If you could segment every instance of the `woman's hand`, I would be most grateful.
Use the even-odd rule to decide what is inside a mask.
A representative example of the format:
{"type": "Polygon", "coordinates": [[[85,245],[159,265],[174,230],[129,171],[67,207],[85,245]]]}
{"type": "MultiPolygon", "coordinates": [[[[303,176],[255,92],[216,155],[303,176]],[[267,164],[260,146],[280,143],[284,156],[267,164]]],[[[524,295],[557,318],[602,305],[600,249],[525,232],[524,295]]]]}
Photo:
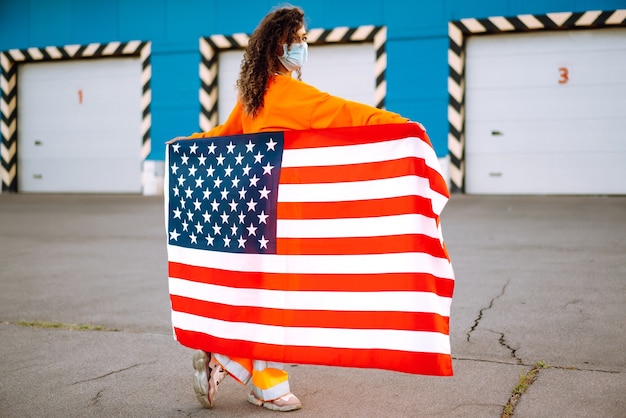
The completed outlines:
{"type": "Polygon", "coordinates": [[[166,144],[171,144],[180,140],[185,140],[190,138],[186,136],[178,136],[166,142],[166,144]]]}

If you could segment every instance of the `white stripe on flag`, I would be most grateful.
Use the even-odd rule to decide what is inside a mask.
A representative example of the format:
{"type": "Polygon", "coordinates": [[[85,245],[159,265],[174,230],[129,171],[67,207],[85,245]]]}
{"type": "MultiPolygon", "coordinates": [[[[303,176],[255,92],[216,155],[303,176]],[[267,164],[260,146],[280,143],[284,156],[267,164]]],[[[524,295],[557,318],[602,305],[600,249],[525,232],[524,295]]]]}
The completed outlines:
{"type": "Polygon", "coordinates": [[[221,303],[234,306],[245,306],[293,310],[359,311],[366,312],[388,311],[397,312],[418,312],[433,313],[449,317],[450,311],[451,298],[439,296],[431,292],[390,291],[370,292],[353,292],[293,291],[237,288],[203,283],[169,277],[169,294],[210,302],[221,303]]]}
{"type": "Polygon", "coordinates": [[[392,160],[409,157],[424,158],[427,165],[439,171],[439,163],[433,149],[421,139],[412,137],[373,143],[315,148],[295,149],[285,149],[283,152],[282,167],[299,167],[345,165],[375,162],[392,160]]]}
{"type": "Polygon", "coordinates": [[[434,219],[416,214],[402,214],[404,215],[385,216],[366,218],[348,218],[309,220],[277,220],[277,237],[282,238],[332,238],[385,236],[405,234],[423,234],[435,238],[439,238],[438,227],[434,219]]]}
{"type": "Polygon", "coordinates": [[[232,253],[193,249],[169,245],[167,249],[170,262],[182,263],[194,266],[244,272],[248,271],[253,272],[261,271],[269,273],[304,274],[367,274],[390,273],[429,273],[441,278],[455,279],[450,262],[446,259],[436,257],[423,253],[400,253],[349,255],[291,255],[232,253]]]}
{"type": "Polygon", "coordinates": [[[164,199],[163,203],[164,209],[164,221],[165,231],[166,237],[169,236],[169,228],[170,208],[169,210],[170,177],[169,153],[171,145],[167,143],[165,153],[165,159],[164,163],[165,171],[163,187],[164,199]]]}
{"type": "Polygon", "coordinates": [[[428,190],[430,186],[428,179],[415,176],[403,176],[394,178],[364,181],[309,184],[280,184],[277,198],[279,202],[319,202],[352,201],[388,198],[411,195],[420,195],[424,190],[428,190]]]}
{"type": "Polygon", "coordinates": [[[249,341],[261,343],[272,344],[279,342],[287,346],[302,346],[365,349],[383,349],[419,352],[450,354],[450,345],[448,335],[432,332],[393,330],[334,329],[330,328],[284,327],[244,323],[234,323],[173,311],[172,316],[172,323],[175,328],[191,331],[207,333],[220,338],[249,341]]]}

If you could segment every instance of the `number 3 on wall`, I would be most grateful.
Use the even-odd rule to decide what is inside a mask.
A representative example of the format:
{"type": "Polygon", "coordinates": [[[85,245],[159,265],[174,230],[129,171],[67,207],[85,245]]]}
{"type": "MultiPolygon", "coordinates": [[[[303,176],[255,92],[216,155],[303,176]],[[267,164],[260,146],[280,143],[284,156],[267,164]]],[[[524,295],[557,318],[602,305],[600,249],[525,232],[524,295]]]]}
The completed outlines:
{"type": "Polygon", "coordinates": [[[561,67],[557,70],[559,70],[559,73],[560,77],[558,81],[559,84],[565,84],[569,81],[569,77],[568,68],[566,67],[561,67]]]}

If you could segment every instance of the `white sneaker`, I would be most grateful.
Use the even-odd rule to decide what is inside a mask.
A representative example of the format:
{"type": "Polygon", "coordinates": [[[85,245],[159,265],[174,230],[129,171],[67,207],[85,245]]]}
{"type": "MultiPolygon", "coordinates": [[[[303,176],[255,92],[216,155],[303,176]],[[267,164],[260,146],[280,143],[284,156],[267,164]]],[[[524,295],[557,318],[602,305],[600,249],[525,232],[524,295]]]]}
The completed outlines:
{"type": "Polygon", "coordinates": [[[258,406],[262,406],[267,409],[275,411],[286,412],[301,409],[302,407],[301,403],[297,397],[291,392],[276,399],[269,401],[264,401],[256,397],[252,391],[248,395],[248,402],[258,406]]]}
{"type": "Polygon", "coordinates": [[[194,391],[199,402],[206,408],[210,408],[213,406],[218,386],[229,373],[215,360],[213,355],[200,350],[195,352],[193,356],[194,378],[194,391]]]}

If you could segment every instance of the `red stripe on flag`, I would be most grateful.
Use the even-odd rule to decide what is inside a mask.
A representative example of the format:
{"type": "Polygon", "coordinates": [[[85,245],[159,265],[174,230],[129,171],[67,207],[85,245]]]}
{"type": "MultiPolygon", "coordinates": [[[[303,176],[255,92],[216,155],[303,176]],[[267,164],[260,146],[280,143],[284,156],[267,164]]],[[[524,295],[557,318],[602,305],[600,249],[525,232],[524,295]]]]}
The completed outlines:
{"type": "Polygon", "coordinates": [[[291,310],[245,306],[235,306],[199,300],[175,295],[171,295],[172,310],[230,322],[241,322],[288,327],[306,327],[352,329],[385,329],[435,332],[447,334],[449,330],[449,318],[434,313],[414,312],[366,311],[335,311],[313,310],[291,310]]]}
{"type": "Polygon", "coordinates": [[[424,273],[349,274],[297,274],[254,272],[240,272],[194,266],[180,263],[168,262],[169,278],[179,278],[196,282],[239,288],[283,290],[357,292],[398,291],[431,292],[443,297],[452,297],[454,286],[454,280],[437,277],[433,275],[424,273]]]}
{"type": "Polygon", "coordinates": [[[284,131],[284,149],[324,148],[323,147],[339,146],[380,142],[411,137],[419,138],[431,147],[432,146],[424,130],[417,123],[401,123],[403,124],[371,125],[359,127],[335,128],[320,130],[294,131],[284,131]]]}
{"type": "Polygon", "coordinates": [[[277,209],[277,215],[278,219],[326,219],[372,217],[400,215],[405,214],[420,214],[432,218],[436,216],[432,210],[432,205],[430,200],[420,196],[411,195],[391,198],[354,201],[324,202],[278,202],[277,209]]]}
{"type": "Polygon", "coordinates": [[[375,349],[336,348],[328,347],[290,346],[276,345],[240,340],[231,340],[218,338],[202,333],[174,328],[176,338],[182,345],[193,348],[211,347],[215,352],[226,353],[233,357],[257,359],[263,359],[271,361],[294,363],[366,368],[374,368],[418,374],[438,376],[453,376],[451,356],[447,354],[401,351],[397,350],[375,349]]]}
{"type": "Polygon", "coordinates": [[[406,234],[389,236],[332,238],[277,238],[276,243],[277,253],[285,255],[299,255],[303,254],[312,255],[337,255],[394,253],[415,252],[427,253],[435,257],[447,258],[439,239],[417,234],[406,234]]]}
{"type": "Polygon", "coordinates": [[[305,167],[282,167],[280,175],[280,184],[297,184],[328,183],[358,181],[374,180],[398,177],[410,175],[414,175],[426,178],[430,177],[432,169],[426,165],[423,159],[407,157],[394,160],[348,165],[321,166],[305,167]]]}

